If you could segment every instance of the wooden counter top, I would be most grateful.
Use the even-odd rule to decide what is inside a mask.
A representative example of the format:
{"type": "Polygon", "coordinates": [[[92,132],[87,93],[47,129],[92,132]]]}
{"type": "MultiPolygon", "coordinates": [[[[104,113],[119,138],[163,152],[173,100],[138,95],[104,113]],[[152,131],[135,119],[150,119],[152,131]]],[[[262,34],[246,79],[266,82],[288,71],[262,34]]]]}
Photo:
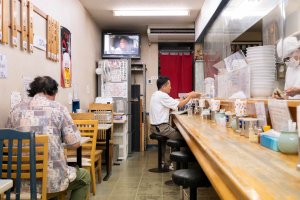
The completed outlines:
{"type": "Polygon", "coordinates": [[[201,120],[200,116],[174,115],[173,119],[175,124],[181,133],[217,192],[222,199],[276,199],[280,200],[285,199],[300,199],[300,171],[295,170],[298,159],[298,155],[287,155],[270,150],[255,143],[250,142],[246,137],[235,134],[232,129],[221,127],[215,124],[211,124],[210,121],[206,122],[201,120]]]}

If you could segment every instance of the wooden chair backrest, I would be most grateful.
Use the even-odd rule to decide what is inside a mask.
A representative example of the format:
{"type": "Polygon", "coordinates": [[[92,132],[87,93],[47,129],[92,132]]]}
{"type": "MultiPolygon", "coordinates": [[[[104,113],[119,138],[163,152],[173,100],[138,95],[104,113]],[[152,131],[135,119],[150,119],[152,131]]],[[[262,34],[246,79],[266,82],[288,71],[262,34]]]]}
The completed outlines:
{"type": "MultiPolygon", "coordinates": [[[[94,119],[98,120],[98,123],[101,124],[113,124],[113,104],[107,104],[91,103],[89,106],[89,112],[95,113],[94,114],[94,119]]],[[[98,140],[103,141],[107,140],[106,139],[106,130],[99,129],[98,134],[98,140]]],[[[113,126],[111,129],[111,133],[113,133],[113,126]]]]}
{"type": "Polygon", "coordinates": [[[96,162],[94,161],[96,148],[97,135],[98,127],[98,121],[96,120],[74,120],[74,124],[76,125],[80,132],[82,137],[89,137],[91,138],[90,141],[82,145],[82,149],[90,151],[90,155],[91,163],[92,163],[96,162]]]}
{"type": "Polygon", "coordinates": [[[113,104],[107,104],[91,103],[89,106],[89,112],[95,113],[94,114],[94,119],[97,119],[100,125],[101,124],[112,124],[113,122],[113,104]]]}
{"type": "MultiPolygon", "coordinates": [[[[20,195],[21,187],[17,186],[21,183],[21,179],[30,179],[31,192],[30,197],[32,199],[37,199],[36,184],[36,179],[42,179],[42,200],[47,200],[47,180],[48,158],[48,135],[38,135],[34,136],[34,133],[26,132],[20,132],[12,130],[6,129],[2,129],[0,132],[0,178],[7,178],[14,179],[16,184],[15,187],[16,199],[20,199],[20,195]],[[4,133],[17,134],[33,134],[31,139],[23,138],[24,139],[10,137],[6,138],[4,133]],[[33,181],[31,179],[34,177],[33,181]]],[[[10,196],[10,191],[5,194],[10,196]]]]}
{"type": "Polygon", "coordinates": [[[94,118],[94,114],[90,112],[86,112],[88,113],[70,113],[71,116],[73,120],[93,120],[94,118]]]}

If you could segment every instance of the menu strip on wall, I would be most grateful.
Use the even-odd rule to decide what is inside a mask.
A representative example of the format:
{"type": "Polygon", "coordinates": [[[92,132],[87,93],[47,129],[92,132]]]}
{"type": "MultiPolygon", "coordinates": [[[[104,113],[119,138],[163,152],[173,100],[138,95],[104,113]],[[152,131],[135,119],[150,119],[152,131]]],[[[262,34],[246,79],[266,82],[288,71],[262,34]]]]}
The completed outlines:
{"type": "Polygon", "coordinates": [[[54,24],[54,20],[55,19],[51,18],[51,59],[53,62],[54,58],[54,47],[55,49],[54,44],[54,34],[55,32],[54,27],[55,29],[54,24]]]}
{"type": "Polygon", "coordinates": [[[50,41],[49,43],[50,39],[50,18],[51,18],[48,14],[47,17],[47,31],[46,35],[47,39],[47,43],[46,48],[47,46],[46,51],[46,56],[49,60],[50,58],[50,41]]]}
{"type": "Polygon", "coordinates": [[[27,35],[27,0],[21,0],[21,49],[25,51],[27,50],[28,43],[27,42],[27,38],[28,40],[27,35]]]}
{"type": "Polygon", "coordinates": [[[7,14],[8,16],[9,6],[9,0],[2,0],[2,21],[3,19],[2,24],[2,43],[3,43],[7,44],[8,42],[8,19],[9,21],[7,14]]]}
{"type": "Polygon", "coordinates": [[[10,12],[11,16],[11,43],[12,47],[17,47],[17,12],[16,8],[17,4],[17,0],[12,0],[11,3],[11,14],[10,12]]]}
{"type": "Polygon", "coordinates": [[[57,38],[56,33],[56,27],[57,29],[56,25],[57,21],[55,20],[53,20],[53,59],[52,57],[53,61],[56,61],[56,56],[57,52],[55,51],[57,50],[56,47],[56,42],[57,38]]]}
{"type": "Polygon", "coordinates": [[[29,43],[29,52],[32,53],[33,51],[33,6],[32,2],[29,1],[28,4],[28,27],[29,43]]]}
{"type": "Polygon", "coordinates": [[[58,21],[56,21],[56,60],[58,63],[59,59],[59,39],[60,33],[59,35],[60,31],[59,33],[60,29],[60,25],[58,21]]]}

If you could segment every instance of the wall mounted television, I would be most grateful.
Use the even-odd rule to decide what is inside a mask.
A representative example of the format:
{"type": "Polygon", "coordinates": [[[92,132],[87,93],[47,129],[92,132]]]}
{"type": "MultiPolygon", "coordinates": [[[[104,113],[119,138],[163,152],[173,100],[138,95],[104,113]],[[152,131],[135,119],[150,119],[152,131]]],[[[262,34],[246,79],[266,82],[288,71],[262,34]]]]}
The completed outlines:
{"type": "Polygon", "coordinates": [[[103,32],[102,35],[102,58],[128,58],[139,59],[141,54],[140,49],[141,38],[140,34],[136,33],[121,33],[107,32],[103,32]]]}

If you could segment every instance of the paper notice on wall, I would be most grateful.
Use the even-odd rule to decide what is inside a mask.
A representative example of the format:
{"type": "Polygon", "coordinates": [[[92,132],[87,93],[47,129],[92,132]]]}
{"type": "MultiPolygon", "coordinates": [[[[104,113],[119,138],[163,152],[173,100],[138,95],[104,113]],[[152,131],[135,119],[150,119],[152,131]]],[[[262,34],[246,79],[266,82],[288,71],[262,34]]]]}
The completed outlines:
{"type": "Polygon", "coordinates": [[[109,82],[105,84],[104,89],[104,97],[122,97],[126,98],[127,96],[127,84],[121,83],[123,82],[119,83],[113,83],[109,82]]]}
{"type": "Polygon", "coordinates": [[[30,84],[33,80],[33,78],[29,77],[22,76],[24,77],[22,77],[23,83],[23,85],[25,93],[27,93],[27,90],[30,89],[30,84]]]}
{"type": "Polygon", "coordinates": [[[8,67],[7,63],[6,56],[2,54],[0,54],[0,78],[7,78],[8,76],[8,67]]]}
{"type": "Polygon", "coordinates": [[[264,102],[256,102],[255,105],[256,115],[259,120],[261,125],[264,126],[268,125],[267,124],[266,117],[266,112],[264,102]]]}
{"type": "Polygon", "coordinates": [[[46,51],[46,47],[47,43],[45,38],[44,38],[39,35],[36,35],[35,33],[34,38],[34,42],[33,40],[34,47],[35,47],[41,50],[46,51]]]}
{"type": "Polygon", "coordinates": [[[288,130],[288,121],[291,119],[290,112],[289,110],[287,101],[283,100],[277,100],[271,99],[269,100],[268,101],[268,107],[269,109],[272,126],[273,129],[277,131],[288,130]]]}
{"type": "Polygon", "coordinates": [[[22,98],[21,93],[19,92],[12,92],[11,95],[11,99],[10,97],[11,101],[11,109],[15,106],[21,102],[22,98]]]}

